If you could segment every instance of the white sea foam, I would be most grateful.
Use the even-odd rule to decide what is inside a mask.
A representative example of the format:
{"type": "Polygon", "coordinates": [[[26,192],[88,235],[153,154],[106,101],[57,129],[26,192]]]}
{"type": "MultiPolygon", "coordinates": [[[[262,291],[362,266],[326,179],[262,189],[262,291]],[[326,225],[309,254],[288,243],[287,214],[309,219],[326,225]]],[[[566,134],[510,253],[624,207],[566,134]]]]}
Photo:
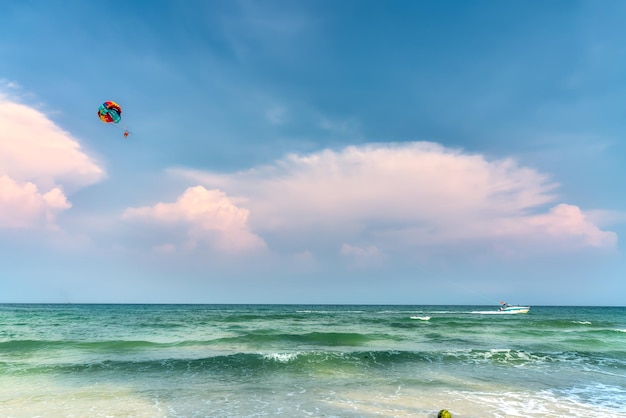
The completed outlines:
{"type": "Polygon", "coordinates": [[[571,321],[574,323],[585,325],[589,325],[592,323],[588,321],[571,321]]]}
{"type": "Polygon", "coordinates": [[[282,363],[287,363],[297,358],[299,354],[300,353],[269,353],[263,355],[263,358],[267,360],[271,360],[282,363]]]}
{"type": "Polygon", "coordinates": [[[486,394],[468,393],[468,396],[475,402],[481,403],[486,411],[492,411],[494,417],[502,418],[509,417],[545,417],[550,416],[586,418],[592,416],[615,416],[616,412],[614,409],[600,406],[581,403],[575,400],[560,397],[549,391],[541,391],[536,393],[522,392],[494,393],[486,394]]]}
{"type": "Polygon", "coordinates": [[[557,396],[563,397],[579,405],[592,406],[595,408],[608,408],[613,412],[613,416],[619,416],[615,413],[626,414],[626,389],[622,387],[600,383],[594,383],[582,386],[577,386],[564,390],[556,390],[550,391],[557,396]]]}
{"type": "MultiPolygon", "coordinates": [[[[327,394],[325,401],[332,406],[334,412],[339,411],[339,416],[407,416],[428,418],[436,416],[438,410],[444,407],[456,417],[523,418],[566,417],[571,418],[604,417],[624,417],[624,408],[616,403],[624,398],[621,393],[611,392],[607,395],[618,396],[617,402],[601,403],[592,403],[578,399],[569,393],[559,393],[548,390],[503,390],[492,385],[484,384],[482,390],[444,390],[422,387],[418,389],[401,386],[386,386],[357,391],[342,389],[327,394]]],[[[602,388],[595,388],[592,390],[602,390],[602,388]]]]}
{"type": "Polygon", "coordinates": [[[410,319],[416,320],[427,321],[428,321],[432,318],[429,316],[411,316],[410,319]]]}

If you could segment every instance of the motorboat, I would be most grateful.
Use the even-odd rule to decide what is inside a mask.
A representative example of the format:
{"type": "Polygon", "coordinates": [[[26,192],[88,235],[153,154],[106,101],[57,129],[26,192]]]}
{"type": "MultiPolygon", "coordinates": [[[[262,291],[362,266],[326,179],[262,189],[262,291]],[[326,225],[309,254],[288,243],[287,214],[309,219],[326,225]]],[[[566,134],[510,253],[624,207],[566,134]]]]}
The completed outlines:
{"type": "Polygon", "coordinates": [[[471,313],[475,314],[490,315],[500,315],[521,314],[529,313],[530,307],[528,306],[512,305],[501,301],[501,305],[498,310],[482,311],[472,311],[471,313]]]}
{"type": "Polygon", "coordinates": [[[527,306],[513,305],[503,302],[501,302],[501,305],[497,312],[501,313],[516,314],[528,313],[531,307],[527,306]]]}

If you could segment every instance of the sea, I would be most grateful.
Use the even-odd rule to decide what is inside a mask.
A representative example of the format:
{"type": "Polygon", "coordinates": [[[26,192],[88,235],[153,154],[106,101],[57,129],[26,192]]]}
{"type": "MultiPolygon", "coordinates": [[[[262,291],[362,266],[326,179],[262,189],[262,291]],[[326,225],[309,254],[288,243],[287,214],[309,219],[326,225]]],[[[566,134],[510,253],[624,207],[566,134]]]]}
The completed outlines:
{"type": "Polygon", "coordinates": [[[626,307],[568,307],[532,306],[528,314],[508,315],[484,314],[496,310],[498,306],[260,305],[228,305],[0,304],[0,417],[436,417],[439,411],[446,408],[453,417],[626,417],[626,307]]]}

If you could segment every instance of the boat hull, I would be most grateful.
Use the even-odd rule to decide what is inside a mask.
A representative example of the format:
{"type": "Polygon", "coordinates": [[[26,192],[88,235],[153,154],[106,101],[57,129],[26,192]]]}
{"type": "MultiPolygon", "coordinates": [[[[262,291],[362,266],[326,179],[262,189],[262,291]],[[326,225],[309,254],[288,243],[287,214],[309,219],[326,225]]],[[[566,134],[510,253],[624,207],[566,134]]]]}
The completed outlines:
{"type": "Polygon", "coordinates": [[[507,315],[520,314],[524,314],[529,313],[530,307],[526,306],[507,306],[506,308],[502,308],[496,311],[475,311],[471,313],[486,315],[507,315]]]}
{"type": "Polygon", "coordinates": [[[516,314],[528,313],[530,309],[530,307],[516,306],[512,307],[508,307],[499,312],[505,313],[516,314]]]}

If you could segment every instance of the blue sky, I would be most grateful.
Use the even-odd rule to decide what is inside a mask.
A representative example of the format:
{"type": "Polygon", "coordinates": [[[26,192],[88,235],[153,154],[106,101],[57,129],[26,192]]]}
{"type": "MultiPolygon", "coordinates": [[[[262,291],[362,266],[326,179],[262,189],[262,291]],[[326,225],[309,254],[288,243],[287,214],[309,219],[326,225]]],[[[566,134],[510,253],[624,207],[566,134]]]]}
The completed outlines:
{"type": "Polygon", "coordinates": [[[0,302],[63,302],[496,304],[501,300],[539,305],[624,305],[626,292],[626,192],[626,85],[626,3],[619,1],[509,1],[134,1],[109,7],[77,1],[0,2],[0,302]],[[104,124],[96,116],[98,106],[109,99],[121,104],[123,125],[133,133],[124,140],[121,127],[104,124]]]}

